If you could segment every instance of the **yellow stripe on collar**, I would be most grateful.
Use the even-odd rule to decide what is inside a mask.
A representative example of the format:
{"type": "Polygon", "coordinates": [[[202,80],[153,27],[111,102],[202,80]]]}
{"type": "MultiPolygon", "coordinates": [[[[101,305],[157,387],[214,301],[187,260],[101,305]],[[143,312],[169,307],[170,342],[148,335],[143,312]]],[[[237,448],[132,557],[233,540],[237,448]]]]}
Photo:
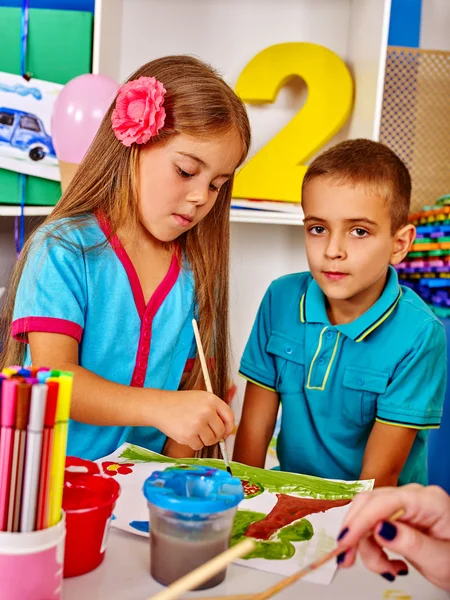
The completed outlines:
{"type": "Polygon", "coordinates": [[[401,287],[397,298],[392,305],[389,310],[384,313],[379,320],[374,323],[370,328],[363,332],[364,333],[354,340],[357,342],[359,342],[363,340],[380,325],[390,316],[396,307],[402,295],[401,287]]]}

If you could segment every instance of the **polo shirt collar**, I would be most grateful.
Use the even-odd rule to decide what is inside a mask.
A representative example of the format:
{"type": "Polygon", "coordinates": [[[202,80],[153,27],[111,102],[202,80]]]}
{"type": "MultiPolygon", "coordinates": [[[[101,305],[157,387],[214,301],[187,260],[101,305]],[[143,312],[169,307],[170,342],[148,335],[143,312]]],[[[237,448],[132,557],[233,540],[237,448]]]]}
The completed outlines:
{"type": "MultiPolygon", "coordinates": [[[[393,267],[389,266],[387,281],[384,289],[380,297],[368,310],[355,320],[347,324],[333,326],[339,331],[357,342],[361,341],[379,326],[395,309],[401,296],[401,288],[398,282],[397,273],[393,267]]],[[[312,279],[305,293],[301,298],[300,303],[300,319],[303,322],[314,323],[321,323],[331,326],[326,309],[326,299],[324,294],[314,279],[312,279]]]]}

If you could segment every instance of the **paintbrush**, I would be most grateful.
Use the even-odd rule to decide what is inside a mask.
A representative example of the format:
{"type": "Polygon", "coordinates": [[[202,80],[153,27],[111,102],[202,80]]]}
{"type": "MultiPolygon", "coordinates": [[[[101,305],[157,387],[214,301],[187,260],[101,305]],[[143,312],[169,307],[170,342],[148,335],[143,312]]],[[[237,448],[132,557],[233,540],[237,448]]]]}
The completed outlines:
{"type": "MultiPolygon", "coordinates": [[[[189,600],[266,600],[307,575],[314,571],[340,554],[350,549],[344,545],[337,547],[317,560],[309,564],[305,567],[291,575],[281,580],[281,581],[262,592],[254,594],[250,594],[232,595],[216,597],[190,598],[189,600]]],[[[392,522],[401,518],[405,513],[404,509],[399,509],[387,520],[392,522]]],[[[363,537],[367,537],[372,534],[369,532],[363,537]]]]}
{"type": "MultiPolygon", "coordinates": [[[[207,392],[213,393],[211,381],[210,379],[204,352],[196,319],[192,319],[192,324],[195,338],[198,352],[200,359],[203,374],[207,392]]],[[[222,438],[219,442],[220,448],[226,468],[227,472],[232,475],[228,454],[225,442],[222,438]]]]}

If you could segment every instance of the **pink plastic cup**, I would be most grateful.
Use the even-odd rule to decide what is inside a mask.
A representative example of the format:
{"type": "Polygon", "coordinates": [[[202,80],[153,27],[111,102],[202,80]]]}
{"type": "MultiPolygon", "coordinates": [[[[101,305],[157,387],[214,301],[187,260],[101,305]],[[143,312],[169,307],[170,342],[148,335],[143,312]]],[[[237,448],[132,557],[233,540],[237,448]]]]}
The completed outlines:
{"type": "Polygon", "coordinates": [[[55,526],[42,530],[25,533],[16,533],[0,532],[0,597],[9,600],[39,600],[46,599],[59,600],[61,596],[61,590],[63,567],[65,532],[65,518],[63,514],[61,521],[55,526]]]}

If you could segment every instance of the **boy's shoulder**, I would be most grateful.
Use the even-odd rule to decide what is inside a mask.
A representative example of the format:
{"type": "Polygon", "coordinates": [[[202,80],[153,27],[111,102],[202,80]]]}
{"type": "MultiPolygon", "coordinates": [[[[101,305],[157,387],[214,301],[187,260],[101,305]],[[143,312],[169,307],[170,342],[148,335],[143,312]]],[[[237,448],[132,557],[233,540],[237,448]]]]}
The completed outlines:
{"type": "Polygon", "coordinates": [[[297,273],[288,274],[278,278],[271,283],[268,291],[274,299],[285,299],[286,296],[291,297],[300,298],[306,291],[313,278],[310,272],[301,272],[297,273]]]}
{"type": "Polygon", "coordinates": [[[295,323],[299,322],[300,308],[301,299],[312,280],[312,275],[308,272],[302,272],[285,275],[271,282],[262,302],[262,306],[265,313],[270,315],[272,326],[276,329],[289,330],[295,323]]]}
{"type": "Polygon", "coordinates": [[[401,290],[401,294],[396,313],[397,320],[401,326],[408,328],[412,328],[416,331],[430,324],[443,329],[445,328],[440,320],[431,309],[414,291],[407,287],[400,285],[401,290]]]}
{"type": "Polygon", "coordinates": [[[439,355],[446,352],[446,337],[444,325],[425,302],[412,289],[400,285],[401,292],[397,306],[391,315],[365,339],[366,344],[362,345],[361,351],[368,350],[372,347],[376,349],[390,347],[390,352],[385,356],[393,356],[402,357],[411,353],[418,354],[425,352],[431,352],[439,355]]]}

